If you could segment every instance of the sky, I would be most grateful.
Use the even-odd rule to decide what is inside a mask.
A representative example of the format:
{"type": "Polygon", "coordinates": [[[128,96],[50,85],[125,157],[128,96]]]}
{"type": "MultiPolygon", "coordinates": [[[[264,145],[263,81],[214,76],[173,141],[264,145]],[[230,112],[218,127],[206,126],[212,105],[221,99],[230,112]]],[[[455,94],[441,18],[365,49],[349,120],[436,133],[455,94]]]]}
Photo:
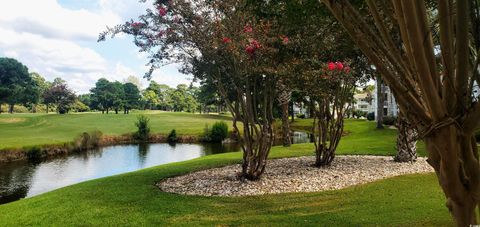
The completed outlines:
{"type": "MultiPolygon", "coordinates": [[[[148,7],[152,7],[151,0],[141,4],[138,0],[16,0],[14,1],[1,1],[0,6],[0,57],[8,57],[16,59],[28,67],[30,72],[37,72],[51,82],[56,76],[66,80],[69,86],[78,94],[88,93],[98,79],[105,78],[111,81],[122,81],[131,75],[138,77],[142,82],[144,87],[148,86],[148,81],[142,77],[148,70],[146,54],[138,52],[138,48],[133,43],[131,37],[123,35],[98,43],[97,39],[99,33],[105,30],[107,26],[111,27],[130,19],[135,19],[144,12],[148,7]]],[[[192,75],[184,75],[178,72],[178,65],[169,65],[155,71],[152,78],[159,83],[166,84],[172,87],[182,83],[190,84],[192,75]]]]}

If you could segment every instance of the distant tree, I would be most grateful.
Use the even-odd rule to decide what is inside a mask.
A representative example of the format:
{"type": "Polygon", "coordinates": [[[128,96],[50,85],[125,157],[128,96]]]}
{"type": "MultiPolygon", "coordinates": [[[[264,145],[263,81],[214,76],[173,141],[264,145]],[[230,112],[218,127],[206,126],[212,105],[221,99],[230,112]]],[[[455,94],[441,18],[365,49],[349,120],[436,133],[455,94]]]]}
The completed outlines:
{"type": "Polygon", "coordinates": [[[90,94],[80,94],[82,95],[78,95],[77,99],[81,102],[88,106],[91,109],[95,109],[95,108],[92,104],[92,95],[90,94]]]}
{"type": "Polygon", "coordinates": [[[138,88],[136,89],[141,89],[142,87],[140,79],[138,77],[131,75],[127,77],[123,82],[124,84],[129,83],[135,84],[134,85],[138,88]]]}
{"type": "Polygon", "coordinates": [[[123,85],[124,95],[124,114],[128,114],[131,109],[134,108],[138,107],[141,98],[139,89],[138,88],[135,84],[128,82],[123,85]]]}
{"type": "MultiPolygon", "coordinates": [[[[123,84],[117,81],[115,82],[111,82],[104,78],[100,78],[96,83],[95,87],[91,89],[91,102],[94,107],[102,110],[102,114],[106,111],[107,115],[112,108],[118,115],[119,110],[124,108],[125,104],[125,92],[123,84]]],[[[135,87],[137,86],[132,83],[129,83],[135,87]]]]}
{"type": "Polygon", "coordinates": [[[111,103],[113,108],[115,112],[115,114],[118,114],[119,110],[123,108],[124,108],[125,102],[125,94],[123,84],[117,81],[112,83],[111,84],[111,95],[112,93],[111,99],[112,97],[111,103]]]}
{"type": "Polygon", "coordinates": [[[27,92],[27,88],[31,88],[35,86],[28,72],[28,68],[24,65],[16,60],[11,58],[0,58],[0,104],[5,103],[9,104],[9,113],[13,113],[13,108],[16,103],[24,103],[28,101],[34,97],[30,97],[30,92],[27,92]]]}
{"type": "Polygon", "coordinates": [[[144,101],[145,105],[145,109],[152,109],[153,106],[157,106],[159,104],[159,100],[157,95],[156,94],[153,90],[145,90],[142,95],[142,100],[144,101]]]}
{"type": "Polygon", "coordinates": [[[43,93],[43,98],[47,106],[48,110],[48,104],[55,104],[57,107],[57,113],[64,114],[69,112],[76,100],[76,96],[73,91],[69,89],[65,81],[59,78],[55,78],[54,82],[50,88],[43,93]]]}
{"type": "Polygon", "coordinates": [[[33,72],[29,74],[31,75],[32,81],[36,84],[32,87],[30,87],[31,91],[30,95],[31,95],[30,99],[31,103],[31,110],[33,113],[37,113],[36,106],[39,103],[43,103],[43,95],[47,89],[51,86],[50,82],[46,81],[46,79],[39,74],[35,72],[33,72]]]}

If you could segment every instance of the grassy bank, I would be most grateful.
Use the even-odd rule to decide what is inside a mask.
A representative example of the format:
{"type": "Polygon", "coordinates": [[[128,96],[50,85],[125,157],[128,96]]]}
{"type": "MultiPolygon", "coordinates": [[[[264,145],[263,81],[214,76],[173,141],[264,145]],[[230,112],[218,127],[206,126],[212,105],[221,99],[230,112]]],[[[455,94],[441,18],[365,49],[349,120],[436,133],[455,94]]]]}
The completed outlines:
{"type": "MultiPolygon", "coordinates": [[[[346,119],[344,130],[346,134],[340,142],[338,149],[341,151],[347,151],[352,154],[363,154],[367,150],[369,154],[376,155],[395,155],[396,151],[395,145],[397,134],[397,129],[390,129],[386,127],[383,129],[376,129],[376,125],[375,122],[357,119],[346,119]]],[[[309,131],[312,125],[312,119],[297,119],[292,124],[292,129],[298,130],[309,131]]],[[[420,156],[424,156],[426,155],[424,142],[420,141],[417,144],[417,151],[420,156]]]]}
{"type": "MultiPolygon", "coordinates": [[[[111,226],[124,225],[279,225],[343,226],[348,225],[398,225],[402,226],[423,225],[452,225],[451,219],[445,206],[443,197],[433,174],[403,176],[342,190],[316,193],[296,193],[276,195],[229,198],[184,196],[161,192],[153,185],[164,178],[182,174],[197,170],[240,162],[240,152],[208,156],[194,160],[155,167],[131,173],[91,181],[71,186],[31,198],[0,206],[0,225],[8,226],[17,225],[78,225],[107,225],[111,226]]],[[[272,152],[272,158],[306,155],[311,154],[311,145],[296,145],[291,148],[275,147],[272,152]]],[[[347,150],[338,153],[347,154],[347,150]]]]}
{"type": "Polygon", "coordinates": [[[140,111],[128,115],[120,114],[110,114],[90,113],[59,115],[55,114],[0,114],[0,149],[11,148],[18,148],[37,145],[54,144],[66,143],[72,141],[75,137],[84,132],[99,130],[106,135],[116,136],[134,132],[136,129],[134,124],[139,114],[146,114],[151,120],[151,129],[153,134],[168,134],[172,129],[176,129],[178,135],[184,135],[199,136],[203,131],[206,124],[212,125],[215,121],[226,121],[230,124],[230,117],[222,115],[212,115],[150,111],[140,111]]]}

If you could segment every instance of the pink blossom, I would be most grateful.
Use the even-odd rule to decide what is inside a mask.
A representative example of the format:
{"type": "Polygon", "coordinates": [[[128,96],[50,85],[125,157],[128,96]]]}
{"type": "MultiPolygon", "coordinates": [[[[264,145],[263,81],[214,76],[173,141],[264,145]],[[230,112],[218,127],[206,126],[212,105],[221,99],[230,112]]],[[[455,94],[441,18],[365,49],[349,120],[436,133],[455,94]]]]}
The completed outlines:
{"type": "Polygon", "coordinates": [[[135,22],[131,24],[132,26],[132,27],[136,28],[140,28],[144,26],[144,24],[139,22],[135,22]]]}
{"type": "Polygon", "coordinates": [[[346,73],[349,73],[351,69],[349,66],[346,66],[344,69],[345,74],[346,73]]]}
{"type": "Polygon", "coordinates": [[[336,65],[335,63],[331,62],[329,62],[328,65],[328,70],[331,71],[335,70],[337,66],[336,65]]]}
{"type": "Polygon", "coordinates": [[[284,44],[288,44],[289,42],[289,38],[287,36],[282,36],[284,37],[281,37],[283,45],[284,44]]]}
{"type": "Polygon", "coordinates": [[[339,62],[334,63],[336,64],[337,71],[338,70],[340,71],[343,70],[344,66],[343,63],[339,62]]]}
{"type": "Polygon", "coordinates": [[[230,43],[232,40],[231,39],[227,37],[223,37],[222,40],[223,43],[230,43]]]}
{"type": "Polygon", "coordinates": [[[245,49],[248,54],[253,55],[255,53],[256,49],[253,45],[247,45],[245,49]]]}
{"type": "Polygon", "coordinates": [[[161,6],[159,8],[158,6],[159,15],[163,17],[164,16],[167,14],[167,9],[161,6]]]}
{"type": "Polygon", "coordinates": [[[254,47],[256,49],[262,48],[261,47],[261,46],[259,42],[256,40],[254,39],[250,41],[250,45],[254,47]]]}
{"type": "Polygon", "coordinates": [[[246,25],[244,28],[244,32],[246,33],[250,33],[253,32],[253,28],[249,25],[246,25]]]}
{"type": "Polygon", "coordinates": [[[162,37],[164,36],[165,32],[164,30],[160,30],[157,35],[157,37],[161,38],[162,37]]]}

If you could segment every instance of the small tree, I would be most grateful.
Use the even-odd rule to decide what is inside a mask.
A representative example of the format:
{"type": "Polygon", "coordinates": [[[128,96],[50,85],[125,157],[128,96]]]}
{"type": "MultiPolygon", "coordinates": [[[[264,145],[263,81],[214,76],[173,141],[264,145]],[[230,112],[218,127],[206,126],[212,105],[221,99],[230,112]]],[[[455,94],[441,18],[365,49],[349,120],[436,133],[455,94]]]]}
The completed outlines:
{"type": "Polygon", "coordinates": [[[143,141],[148,141],[150,134],[150,123],[149,125],[150,120],[149,118],[143,115],[139,115],[141,116],[138,116],[137,121],[135,124],[135,125],[137,128],[137,132],[135,132],[134,137],[136,140],[143,141]]]}

